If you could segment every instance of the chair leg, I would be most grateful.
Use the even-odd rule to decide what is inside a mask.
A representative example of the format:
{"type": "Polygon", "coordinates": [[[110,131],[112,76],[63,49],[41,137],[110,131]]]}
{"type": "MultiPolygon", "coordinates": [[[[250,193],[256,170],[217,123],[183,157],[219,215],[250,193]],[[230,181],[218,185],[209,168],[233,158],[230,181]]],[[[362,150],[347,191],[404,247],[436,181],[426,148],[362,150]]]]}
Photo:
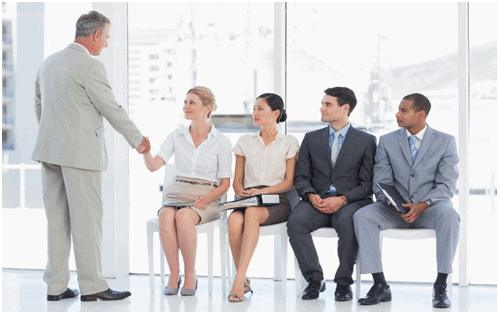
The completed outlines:
{"type": "Polygon", "coordinates": [[[449,293],[449,297],[452,297],[452,287],[453,283],[452,274],[451,272],[448,277],[448,281],[447,285],[449,293]]]}
{"type": "Polygon", "coordinates": [[[221,272],[221,281],[223,294],[227,294],[227,246],[226,241],[227,231],[223,222],[220,222],[219,228],[220,246],[220,250],[221,272]]]}
{"type": "Polygon", "coordinates": [[[281,256],[281,285],[282,295],[286,297],[287,283],[287,234],[281,234],[280,238],[281,256]]]}
{"type": "Polygon", "coordinates": [[[297,298],[300,294],[301,290],[301,286],[302,276],[301,272],[299,268],[298,262],[296,258],[297,257],[294,257],[295,273],[295,291],[297,298]]]}
{"type": "Polygon", "coordinates": [[[359,299],[360,297],[361,281],[360,264],[359,258],[357,256],[356,266],[355,264],[356,272],[356,298],[359,299]]]}
{"type": "Polygon", "coordinates": [[[275,233],[274,238],[274,280],[277,281],[282,280],[281,263],[282,252],[281,251],[280,241],[281,235],[275,233]]]}
{"type": "Polygon", "coordinates": [[[149,267],[149,271],[150,291],[154,293],[154,270],[153,251],[154,253],[153,246],[153,235],[154,231],[152,230],[152,226],[148,223],[146,227],[147,235],[148,256],[149,267]]]}
{"type": "Polygon", "coordinates": [[[213,288],[213,256],[214,236],[214,229],[213,226],[209,232],[207,232],[208,252],[208,290],[209,294],[212,294],[213,288]]]}

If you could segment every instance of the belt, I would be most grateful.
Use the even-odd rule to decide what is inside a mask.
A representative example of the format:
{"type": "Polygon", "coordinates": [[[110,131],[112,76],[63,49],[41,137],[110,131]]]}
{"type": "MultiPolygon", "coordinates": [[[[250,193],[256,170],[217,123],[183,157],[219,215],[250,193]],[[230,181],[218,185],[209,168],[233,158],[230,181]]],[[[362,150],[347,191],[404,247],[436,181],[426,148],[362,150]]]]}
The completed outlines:
{"type": "Polygon", "coordinates": [[[189,184],[198,185],[211,186],[216,187],[218,186],[214,183],[210,182],[199,182],[191,181],[180,179],[176,178],[178,179],[175,179],[176,182],[180,182],[189,184]]]}

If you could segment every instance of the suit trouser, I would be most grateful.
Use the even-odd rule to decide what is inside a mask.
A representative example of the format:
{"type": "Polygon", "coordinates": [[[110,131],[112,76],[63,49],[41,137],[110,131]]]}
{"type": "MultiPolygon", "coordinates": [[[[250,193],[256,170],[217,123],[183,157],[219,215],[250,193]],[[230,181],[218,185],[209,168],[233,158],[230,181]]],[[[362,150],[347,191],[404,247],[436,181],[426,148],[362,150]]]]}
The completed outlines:
{"type": "Polygon", "coordinates": [[[337,252],[339,260],[339,266],[335,275],[334,281],[338,284],[345,285],[351,285],[353,282],[352,276],[354,263],[357,257],[358,245],[355,236],[352,216],[356,213],[354,212],[373,201],[367,201],[360,203],[352,203],[343,207],[337,212],[333,214],[325,214],[314,208],[309,201],[301,200],[293,210],[287,222],[287,230],[290,243],[293,249],[301,271],[304,277],[308,282],[311,280],[320,280],[324,279],[323,272],[313,240],[311,232],[323,227],[334,227],[338,235],[338,241],[337,252]]]}
{"type": "Polygon", "coordinates": [[[380,242],[380,231],[392,228],[407,229],[419,229],[423,228],[430,229],[434,229],[436,233],[436,245],[437,267],[437,272],[448,274],[452,273],[452,264],[457,247],[459,236],[459,225],[460,219],[458,214],[453,208],[451,202],[438,203],[429,207],[411,224],[407,223],[402,219],[389,207],[383,202],[377,202],[361,209],[354,216],[355,231],[359,245],[359,253],[360,269],[362,274],[376,273],[383,272],[381,257],[380,242]]]}
{"type": "Polygon", "coordinates": [[[43,196],[48,225],[48,260],[46,270],[43,277],[48,287],[48,295],[57,295],[65,291],[70,280],[69,265],[69,259],[72,236],[74,248],[79,287],[82,295],[97,293],[108,289],[107,283],[101,272],[102,229],[103,207],[101,196],[101,172],[60,166],[42,162],[42,176],[43,196]]]}

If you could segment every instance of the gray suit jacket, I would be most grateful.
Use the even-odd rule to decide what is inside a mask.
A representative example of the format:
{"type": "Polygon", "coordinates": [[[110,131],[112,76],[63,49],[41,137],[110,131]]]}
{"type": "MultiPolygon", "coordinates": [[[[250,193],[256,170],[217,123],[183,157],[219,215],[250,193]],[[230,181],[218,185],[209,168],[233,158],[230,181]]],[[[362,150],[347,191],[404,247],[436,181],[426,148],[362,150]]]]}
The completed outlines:
{"type": "Polygon", "coordinates": [[[345,195],[351,203],[368,199],[372,199],[372,183],[373,177],[374,157],[376,149],[376,138],[372,135],[356,129],[350,126],[333,169],[331,158],[331,152],[329,146],[329,132],[328,127],[307,133],[304,138],[301,145],[297,164],[295,172],[295,187],[301,198],[308,200],[307,193],[319,194],[323,199],[332,184],[336,187],[338,195],[345,195]]]}
{"type": "Polygon", "coordinates": [[[35,111],[39,126],[39,130],[33,154],[31,159],[58,165],[91,170],[104,171],[107,167],[107,157],[104,136],[103,116],[107,119],[116,131],[123,135],[131,147],[135,149],[140,145],[143,137],[141,133],[129,118],[125,110],[116,101],[106,77],[104,65],[89,54],[84,47],[72,42],[67,48],[48,57],[41,66],[35,82],[35,111]]]}
{"type": "Polygon", "coordinates": [[[407,202],[416,204],[428,200],[434,203],[450,201],[456,190],[458,175],[458,158],[455,138],[448,134],[437,131],[428,126],[427,128],[416,159],[413,164],[410,152],[409,144],[405,128],[392,132],[381,137],[377,148],[374,172],[374,190],[377,200],[385,201],[385,197],[376,186],[379,182],[393,185],[407,202]]]}

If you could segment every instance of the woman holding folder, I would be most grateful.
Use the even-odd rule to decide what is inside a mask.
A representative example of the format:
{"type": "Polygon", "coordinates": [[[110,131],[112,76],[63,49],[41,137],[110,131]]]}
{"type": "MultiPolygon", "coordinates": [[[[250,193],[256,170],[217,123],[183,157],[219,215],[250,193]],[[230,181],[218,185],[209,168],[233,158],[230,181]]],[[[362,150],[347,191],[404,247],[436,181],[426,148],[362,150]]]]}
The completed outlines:
{"type": "Polygon", "coordinates": [[[261,194],[280,194],[280,204],[264,207],[250,207],[234,210],[228,218],[229,242],[236,268],[236,272],[231,292],[228,298],[230,302],[240,302],[244,300],[244,294],[251,291],[250,282],[246,275],[249,264],[259,239],[259,225],[270,225],[286,221],[291,213],[290,205],[284,193],[293,188],[294,183],[293,179],[299,146],[297,139],[293,136],[280,134],[277,129],[277,123],[286,121],[286,115],[282,98],[275,94],[267,93],[259,96],[256,100],[253,112],[253,121],[255,126],[260,126],[261,130],[255,134],[242,136],[233,149],[236,157],[236,161],[233,188],[239,199],[261,194]]]}
{"type": "Polygon", "coordinates": [[[229,138],[218,131],[209,121],[209,117],[216,107],[215,98],[211,90],[205,87],[198,86],[190,89],[187,93],[183,108],[185,119],[191,120],[190,125],[184,128],[178,128],[169,135],[154,158],[150,153],[144,155],[144,161],[147,168],[152,172],[157,170],[167,162],[171,156],[175,154],[175,175],[174,182],[163,191],[163,207],[158,211],[160,240],[168,262],[170,273],[169,282],[164,291],[164,295],[177,295],[181,284],[179,258],[179,249],[182,254],[184,261],[184,284],[180,295],[194,295],[197,289],[197,282],[195,270],[195,264],[197,241],[197,233],[194,226],[200,224],[220,218],[220,199],[226,192],[230,186],[232,157],[231,152],[231,144],[229,138]]]}

